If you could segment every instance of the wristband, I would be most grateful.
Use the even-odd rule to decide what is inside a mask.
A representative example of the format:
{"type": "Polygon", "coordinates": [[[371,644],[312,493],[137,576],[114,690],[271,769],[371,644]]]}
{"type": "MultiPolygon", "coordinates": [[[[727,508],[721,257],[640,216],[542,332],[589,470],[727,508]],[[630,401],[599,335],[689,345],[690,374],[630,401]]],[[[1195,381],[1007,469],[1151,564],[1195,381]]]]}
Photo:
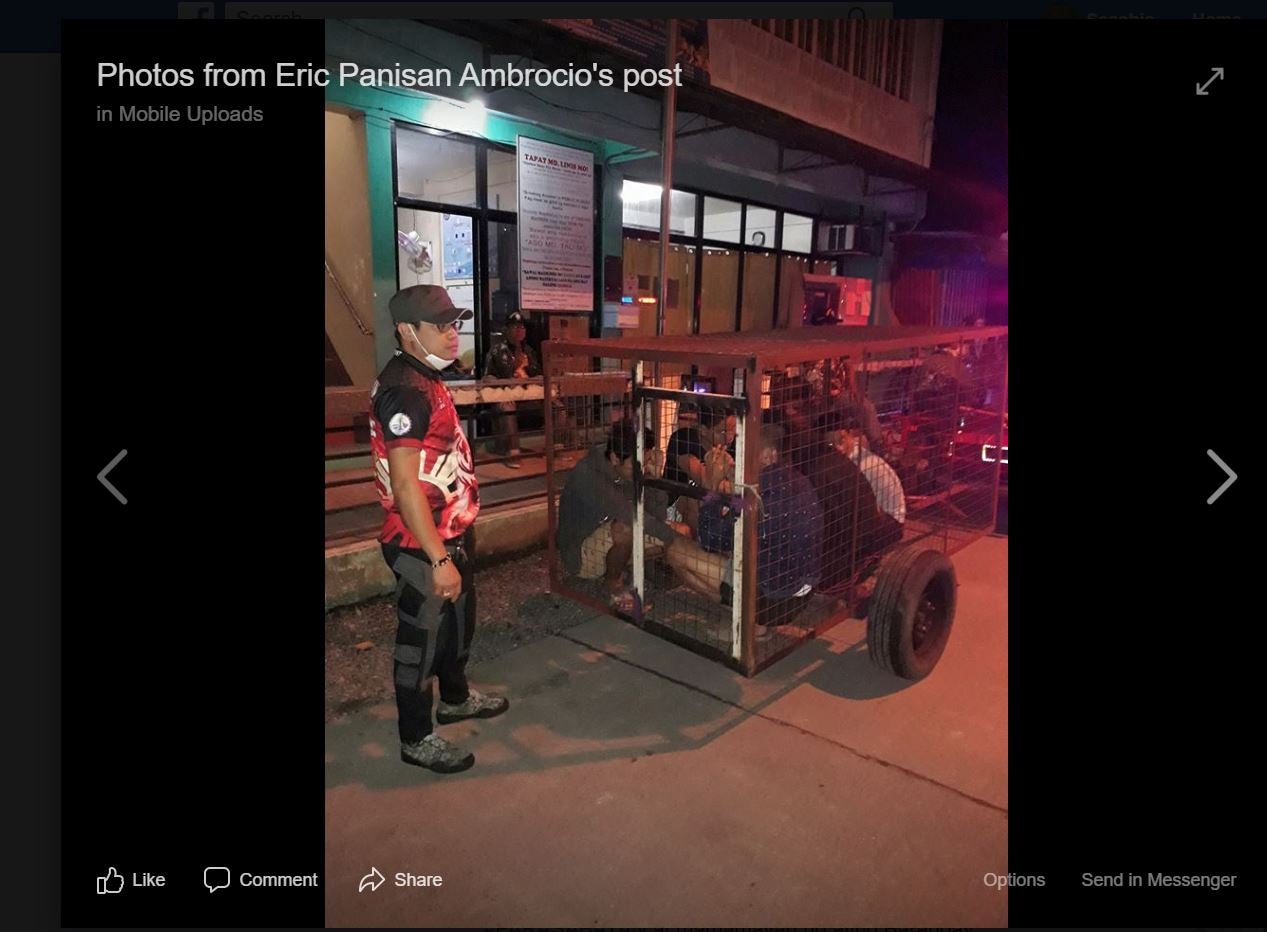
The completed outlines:
{"type": "Polygon", "coordinates": [[[451,562],[452,558],[451,554],[446,553],[444,557],[432,563],[431,566],[433,570],[442,566],[446,563],[451,562]]]}

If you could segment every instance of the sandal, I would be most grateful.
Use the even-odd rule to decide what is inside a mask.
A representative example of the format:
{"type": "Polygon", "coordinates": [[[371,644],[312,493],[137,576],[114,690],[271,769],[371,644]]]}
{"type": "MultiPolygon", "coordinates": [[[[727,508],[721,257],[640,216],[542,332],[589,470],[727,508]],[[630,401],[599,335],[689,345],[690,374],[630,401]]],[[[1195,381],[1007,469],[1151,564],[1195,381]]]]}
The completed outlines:
{"type": "MultiPolygon", "coordinates": [[[[631,589],[627,588],[608,594],[608,605],[614,612],[633,618],[637,605],[637,597],[631,589]]],[[[642,615],[648,613],[652,607],[650,603],[644,603],[642,607],[642,615]]]]}
{"type": "Polygon", "coordinates": [[[610,608],[619,613],[628,615],[632,615],[636,604],[636,600],[632,591],[628,589],[622,589],[608,594],[607,600],[610,608]]]}

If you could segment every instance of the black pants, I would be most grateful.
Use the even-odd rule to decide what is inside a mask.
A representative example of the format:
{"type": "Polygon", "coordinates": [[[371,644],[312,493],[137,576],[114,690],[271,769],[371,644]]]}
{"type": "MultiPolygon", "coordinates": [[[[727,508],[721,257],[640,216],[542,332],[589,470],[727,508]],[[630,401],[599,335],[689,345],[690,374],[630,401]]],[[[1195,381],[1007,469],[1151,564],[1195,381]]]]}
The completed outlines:
{"type": "Polygon", "coordinates": [[[502,454],[514,453],[520,451],[518,425],[517,402],[502,402],[495,405],[498,411],[496,433],[494,437],[494,452],[502,454]]]}
{"type": "Polygon", "coordinates": [[[476,596],[472,563],[473,529],[469,529],[464,537],[448,542],[447,549],[461,575],[461,593],[455,600],[441,599],[433,594],[432,569],[422,550],[405,549],[389,543],[382,544],[383,556],[397,578],[396,597],[398,624],[394,655],[394,678],[400,740],[404,743],[416,743],[432,732],[432,692],[430,678],[434,675],[438,681],[441,701],[454,704],[464,702],[470,692],[465,672],[476,622],[476,596]]]}
{"type": "Polygon", "coordinates": [[[889,514],[880,512],[871,542],[870,553],[879,553],[898,544],[902,539],[904,532],[904,526],[889,514]]]}

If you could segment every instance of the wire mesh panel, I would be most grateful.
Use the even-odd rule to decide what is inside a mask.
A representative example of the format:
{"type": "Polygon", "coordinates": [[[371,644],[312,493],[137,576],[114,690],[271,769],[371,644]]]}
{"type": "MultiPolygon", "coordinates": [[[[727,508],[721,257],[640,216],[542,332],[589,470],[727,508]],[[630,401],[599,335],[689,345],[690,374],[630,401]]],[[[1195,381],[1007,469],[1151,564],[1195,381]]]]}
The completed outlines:
{"type": "MultiPolygon", "coordinates": [[[[738,664],[741,659],[741,607],[733,593],[741,588],[742,572],[733,561],[733,523],[742,519],[743,497],[736,492],[744,482],[742,434],[747,403],[743,396],[699,391],[688,388],[660,388],[635,372],[635,394],[642,424],[659,426],[647,435],[654,438],[668,435],[663,448],[642,459],[648,466],[638,474],[643,526],[656,527],[661,515],[672,536],[644,561],[641,591],[645,597],[643,622],[662,634],[709,655],[738,664]],[[663,426],[670,416],[669,431],[663,426]]],[[[731,372],[732,387],[743,380],[731,372]]]]}
{"type": "Polygon", "coordinates": [[[632,417],[628,359],[552,354],[546,343],[545,393],[550,402],[546,410],[547,502],[549,518],[549,567],[552,589],[596,607],[630,613],[633,607],[620,597],[629,591],[628,567],[632,524],[632,444],[617,428],[632,417]]]}
{"type": "Polygon", "coordinates": [[[796,336],[773,333],[758,342],[731,335],[615,343],[588,341],[547,348],[547,395],[568,426],[589,438],[580,460],[551,463],[551,573],[559,589],[621,614],[656,633],[753,674],[814,633],[853,614],[863,618],[876,581],[907,552],[951,553],[994,527],[998,489],[1007,467],[1006,330],[962,328],[796,336]],[[591,356],[618,350],[623,358],[591,356]]]}

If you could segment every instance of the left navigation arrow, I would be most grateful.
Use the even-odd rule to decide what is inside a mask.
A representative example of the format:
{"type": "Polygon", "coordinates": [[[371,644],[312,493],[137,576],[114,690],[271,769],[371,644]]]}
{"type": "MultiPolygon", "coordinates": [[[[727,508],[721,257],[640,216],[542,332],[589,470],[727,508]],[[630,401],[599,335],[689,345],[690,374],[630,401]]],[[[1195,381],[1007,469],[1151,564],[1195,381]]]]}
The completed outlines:
{"type": "Polygon", "coordinates": [[[128,454],[125,448],[119,452],[97,475],[97,478],[105,487],[121,504],[126,505],[128,501],[121,492],[106,478],[108,473],[128,454]]]}

